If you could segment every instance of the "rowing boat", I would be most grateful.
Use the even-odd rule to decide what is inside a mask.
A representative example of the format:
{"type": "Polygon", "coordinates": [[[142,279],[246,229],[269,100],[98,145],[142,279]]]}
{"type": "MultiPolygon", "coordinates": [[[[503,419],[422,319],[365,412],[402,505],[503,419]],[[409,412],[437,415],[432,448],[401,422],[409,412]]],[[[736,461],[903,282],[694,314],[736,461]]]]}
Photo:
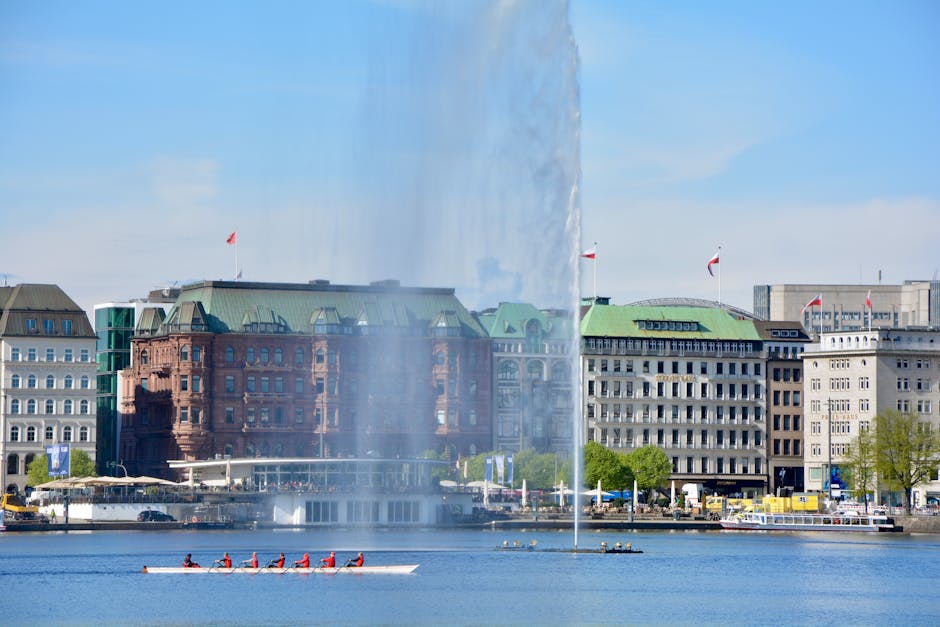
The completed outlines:
{"type": "Polygon", "coordinates": [[[408,565],[380,565],[356,567],[282,568],[215,567],[203,568],[175,567],[155,567],[143,566],[143,573],[154,574],[289,574],[408,574],[413,572],[419,567],[418,563],[408,565]]]}

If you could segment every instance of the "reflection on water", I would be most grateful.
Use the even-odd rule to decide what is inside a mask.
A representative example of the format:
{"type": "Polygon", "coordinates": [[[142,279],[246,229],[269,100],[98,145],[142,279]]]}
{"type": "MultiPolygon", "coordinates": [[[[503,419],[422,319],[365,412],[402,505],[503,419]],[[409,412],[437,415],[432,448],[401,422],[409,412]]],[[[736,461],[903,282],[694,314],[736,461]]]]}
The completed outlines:
{"type": "Polygon", "coordinates": [[[940,580],[940,538],[928,536],[833,534],[737,534],[717,532],[582,532],[582,547],[624,541],[646,551],[637,555],[614,555],[495,551],[503,541],[537,542],[540,548],[570,548],[570,532],[517,533],[496,531],[384,530],[343,530],[231,532],[108,532],[56,534],[10,534],[0,537],[0,579],[8,614],[26,623],[184,624],[423,623],[584,623],[829,624],[837,615],[850,624],[930,624],[936,616],[933,595],[916,593],[927,582],[940,580]],[[283,550],[290,562],[307,550],[315,560],[335,549],[339,564],[362,549],[369,564],[420,563],[415,575],[336,577],[314,575],[189,577],[140,574],[143,565],[179,565],[187,552],[205,566],[228,551],[237,563],[255,551],[263,563],[283,550]]]}

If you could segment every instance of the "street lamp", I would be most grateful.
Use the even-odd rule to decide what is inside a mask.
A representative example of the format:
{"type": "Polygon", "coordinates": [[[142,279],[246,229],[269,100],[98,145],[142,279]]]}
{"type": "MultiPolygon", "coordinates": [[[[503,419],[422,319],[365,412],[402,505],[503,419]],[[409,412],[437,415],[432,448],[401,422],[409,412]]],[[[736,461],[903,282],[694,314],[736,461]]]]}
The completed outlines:
{"type": "Polygon", "coordinates": [[[121,468],[124,474],[124,477],[128,477],[128,473],[125,466],[121,463],[113,462],[114,461],[110,461],[106,464],[111,468],[121,468]]]}

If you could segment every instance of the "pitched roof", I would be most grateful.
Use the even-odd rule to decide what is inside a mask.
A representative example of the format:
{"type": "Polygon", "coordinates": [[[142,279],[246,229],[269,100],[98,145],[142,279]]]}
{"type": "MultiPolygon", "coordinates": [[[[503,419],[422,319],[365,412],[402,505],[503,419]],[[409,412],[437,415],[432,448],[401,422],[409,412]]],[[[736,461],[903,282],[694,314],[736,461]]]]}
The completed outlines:
{"type": "Polygon", "coordinates": [[[608,337],[628,337],[670,339],[743,340],[761,340],[753,321],[733,316],[721,308],[686,306],[618,306],[593,304],[581,320],[581,336],[608,337]]]}
{"type": "Polygon", "coordinates": [[[396,329],[400,332],[411,329],[424,334],[443,314],[449,326],[459,326],[464,337],[485,337],[485,331],[454,295],[454,289],[401,287],[395,282],[387,281],[366,286],[335,285],[320,281],[304,284],[219,281],[203,281],[183,287],[178,300],[167,315],[161,331],[181,329],[218,333],[243,332],[247,324],[266,325],[266,332],[312,334],[314,322],[354,327],[373,326],[396,329]]]}

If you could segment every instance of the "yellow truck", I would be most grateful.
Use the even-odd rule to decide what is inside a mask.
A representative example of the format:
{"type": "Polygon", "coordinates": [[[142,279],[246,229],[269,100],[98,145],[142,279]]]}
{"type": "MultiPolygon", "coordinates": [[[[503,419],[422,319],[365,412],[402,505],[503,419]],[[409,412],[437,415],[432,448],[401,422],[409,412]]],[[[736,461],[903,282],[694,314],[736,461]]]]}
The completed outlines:
{"type": "Polygon", "coordinates": [[[28,505],[22,502],[16,494],[6,493],[2,497],[2,501],[0,501],[0,507],[8,516],[14,520],[34,520],[41,519],[38,506],[28,505]]]}

